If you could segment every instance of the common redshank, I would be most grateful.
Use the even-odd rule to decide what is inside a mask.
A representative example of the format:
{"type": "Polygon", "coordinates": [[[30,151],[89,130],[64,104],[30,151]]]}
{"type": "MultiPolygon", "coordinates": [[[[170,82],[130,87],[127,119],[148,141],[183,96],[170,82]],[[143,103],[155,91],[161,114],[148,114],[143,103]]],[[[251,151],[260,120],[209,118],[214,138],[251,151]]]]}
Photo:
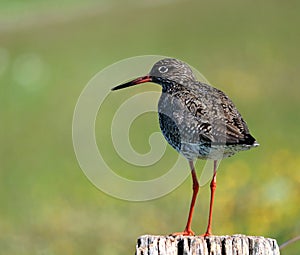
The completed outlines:
{"type": "Polygon", "coordinates": [[[158,105],[159,124],[162,132],[168,143],[188,160],[191,171],[193,186],[193,193],[187,223],[183,232],[174,233],[174,235],[194,235],[191,226],[195,203],[199,188],[199,184],[194,165],[195,159],[211,159],[214,163],[212,179],[210,183],[211,194],[207,229],[204,236],[208,236],[212,234],[211,226],[212,224],[212,211],[216,186],[217,166],[218,160],[231,156],[240,151],[247,150],[258,145],[255,139],[250,133],[246,123],[229,97],[220,90],[197,80],[190,66],[179,60],[171,58],[165,58],[155,63],[148,75],[140,77],[115,87],[111,90],[117,90],[139,84],[150,82],[158,84],[162,87],[162,93],[158,105]]]}

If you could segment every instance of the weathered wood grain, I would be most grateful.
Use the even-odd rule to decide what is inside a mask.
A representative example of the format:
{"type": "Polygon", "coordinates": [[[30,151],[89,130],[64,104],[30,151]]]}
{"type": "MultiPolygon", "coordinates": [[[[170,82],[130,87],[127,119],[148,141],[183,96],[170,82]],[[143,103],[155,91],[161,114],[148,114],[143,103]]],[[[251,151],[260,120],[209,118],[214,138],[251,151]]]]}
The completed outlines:
{"type": "Polygon", "coordinates": [[[276,240],[258,236],[248,236],[237,234],[238,235],[226,236],[212,236],[208,237],[194,236],[166,236],[144,235],[138,238],[136,246],[136,255],[279,255],[280,253],[276,240]]]}

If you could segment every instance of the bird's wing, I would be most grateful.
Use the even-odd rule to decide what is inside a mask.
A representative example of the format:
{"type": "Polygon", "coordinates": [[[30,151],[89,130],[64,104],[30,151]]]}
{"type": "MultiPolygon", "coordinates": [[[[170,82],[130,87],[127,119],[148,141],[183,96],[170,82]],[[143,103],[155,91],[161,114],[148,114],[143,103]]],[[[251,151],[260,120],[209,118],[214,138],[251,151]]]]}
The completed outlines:
{"type": "Polygon", "coordinates": [[[226,136],[226,144],[247,144],[251,145],[254,143],[255,139],[250,135],[249,130],[246,123],[237,109],[234,104],[231,100],[225,93],[220,90],[214,88],[214,89],[219,96],[219,98],[221,101],[221,105],[219,106],[221,110],[221,115],[224,115],[225,125],[224,135],[226,136]]]}
{"type": "MultiPolygon", "coordinates": [[[[250,134],[247,126],[241,115],[233,103],[224,92],[205,84],[201,83],[201,89],[192,89],[186,92],[186,96],[181,94],[181,98],[185,107],[185,122],[190,130],[195,130],[195,134],[199,135],[199,137],[192,137],[193,140],[197,139],[204,143],[206,142],[212,144],[252,144],[255,140],[250,134]]],[[[189,139],[191,138],[191,134],[189,134],[189,139]]]]}

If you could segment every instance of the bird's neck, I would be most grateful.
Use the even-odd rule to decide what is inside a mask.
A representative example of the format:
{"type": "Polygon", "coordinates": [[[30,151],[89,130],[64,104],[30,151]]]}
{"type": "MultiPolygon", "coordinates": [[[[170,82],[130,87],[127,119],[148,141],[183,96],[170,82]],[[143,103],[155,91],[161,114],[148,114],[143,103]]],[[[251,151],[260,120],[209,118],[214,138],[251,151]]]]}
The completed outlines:
{"type": "Polygon", "coordinates": [[[152,81],[162,86],[162,92],[164,93],[173,94],[177,92],[179,92],[185,90],[186,86],[184,85],[188,83],[188,81],[181,81],[179,82],[174,79],[169,79],[161,77],[154,77],[152,81]]]}
{"type": "Polygon", "coordinates": [[[167,83],[163,83],[161,84],[162,88],[162,92],[164,93],[173,94],[179,91],[183,90],[184,86],[173,81],[171,81],[167,83]]]}

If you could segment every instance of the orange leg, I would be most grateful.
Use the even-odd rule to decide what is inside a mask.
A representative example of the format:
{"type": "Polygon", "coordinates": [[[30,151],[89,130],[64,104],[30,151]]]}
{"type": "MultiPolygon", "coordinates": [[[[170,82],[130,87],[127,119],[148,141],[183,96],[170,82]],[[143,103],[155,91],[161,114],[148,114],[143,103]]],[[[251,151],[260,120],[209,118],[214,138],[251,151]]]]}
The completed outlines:
{"type": "Polygon", "coordinates": [[[216,178],[217,172],[216,174],[217,168],[217,160],[214,160],[214,169],[213,176],[212,180],[210,184],[211,192],[210,206],[209,213],[209,217],[207,229],[205,234],[204,235],[204,236],[208,236],[212,235],[211,227],[212,221],[212,212],[214,200],[214,198],[216,187],[216,178]]]}
{"type": "Polygon", "coordinates": [[[191,202],[190,209],[186,226],[184,231],[182,232],[174,233],[171,235],[183,235],[187,236],[190,235],[194,235],[194,233],[191,229],[191,225],[194,209],[195,204],[197,196],[199,189],[199,184],[197,178],[196,172],[194,166],[193,161],[189,161],[189,163],[191,170],[192,177],[193,183],[193,193],[191,202]]]}

